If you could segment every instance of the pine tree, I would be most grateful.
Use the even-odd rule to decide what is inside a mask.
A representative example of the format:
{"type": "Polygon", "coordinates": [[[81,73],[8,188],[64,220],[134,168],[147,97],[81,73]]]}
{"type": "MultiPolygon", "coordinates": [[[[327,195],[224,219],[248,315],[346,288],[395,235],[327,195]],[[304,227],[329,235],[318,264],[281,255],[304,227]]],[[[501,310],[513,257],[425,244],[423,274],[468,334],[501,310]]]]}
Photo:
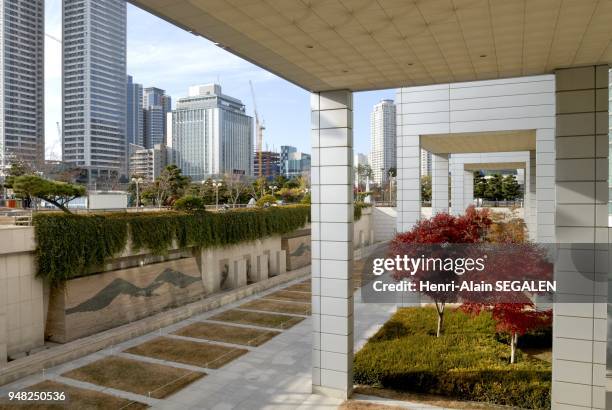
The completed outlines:
{"type": "Polygon", "coordinates": [[[521,196],[521,191],[520,186],[517,181],[514,175],[508,175],[503,179],[502,188],[503,198],[506,200],[515,200],[521,196]]]}
{"type": "Polygon", "coordinates": [[[495,174],[490,178],[488,179],[484,197],[488,200],[498,201],[503,199],[503,177],[499,174],[495,174]]]}
{"type": "Polygon", "coordinates": [[[474,193],[474,198],[481,199],[485,197],[485,192],[487,184],[486,180],[480,172],[481,171],[477,171],[475,172],[474,173],[474,180],[473,184],[474,190],[473,195],[474,193]]]}

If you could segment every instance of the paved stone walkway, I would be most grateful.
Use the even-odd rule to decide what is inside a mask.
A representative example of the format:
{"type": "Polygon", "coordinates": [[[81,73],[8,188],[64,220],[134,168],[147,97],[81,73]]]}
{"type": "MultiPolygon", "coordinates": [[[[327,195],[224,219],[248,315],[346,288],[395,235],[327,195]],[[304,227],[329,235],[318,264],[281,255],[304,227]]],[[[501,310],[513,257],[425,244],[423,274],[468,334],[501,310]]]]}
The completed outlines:
{"type": "MultiPolygon", "coordinates": [[[[246,347],[250,352],[218,369],[210,369],[128,354],[124,350],[163,335],[173,338],[180,338],[171,333],[194,322],[208,321],[211,316],[303,281],[300,279],[192,318],[48,370],[42,375],[30,376],[0,388],[0,397],[11,391],[19,390],[45,380],[52,380],[73,386],[97,391],[150,405],[154,409],[216,409],[336,409],[342,400],[311,394],[311,343],[312,321],[310,315],[298,324],[258,347],[246,347]],[[108,356],[117,356],[197,371],[205,371],[208,375],[162,400],[83,382],[60,376],[66,372],[108,356]]],[[[389,317],[396,308],[392,305],[361,304],[358,290],[355,297],[355,348],[360,348],[366,341],[389,317]]],[[[209,343],[245,348],[241,346],[205,340],[209,343]]],[[[238,325],[234,323],[225,323],[234,326],[255,327],[248,325],[238,325]]],[[[202,342],[202,339],[192,339],[202,342]]]]}

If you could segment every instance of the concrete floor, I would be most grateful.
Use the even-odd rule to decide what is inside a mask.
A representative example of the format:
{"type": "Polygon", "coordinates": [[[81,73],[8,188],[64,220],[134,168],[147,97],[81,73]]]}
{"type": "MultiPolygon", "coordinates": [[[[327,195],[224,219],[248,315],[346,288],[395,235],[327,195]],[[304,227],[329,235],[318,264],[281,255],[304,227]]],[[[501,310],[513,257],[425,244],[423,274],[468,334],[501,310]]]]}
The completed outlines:
{"type": "MultiPolygon", "coordinates": [[[[300,279],[269,290],[263,293],[197,316],[62,365],[47,370],[42,374],[28,377],[0,388],[0,396],[32,385],[46,379],[101,392],[148,404],[154,409],[309,409],[336,409],[342,400],[311,394],[311,372],[312,320],[309,315],[305,320],[258,347],[249,347],[250,352],[217,370],[202,368],[122,353],[126,349],[162,335],[166,335],[193,322],[205,320],[216,314],[304,280],[300,279]],[[194,370],[205,371],[208,375],[165,399],[161,400],[65,378],[61,374],[109,355],[113,355],[194,370]]],[[[360,303],[359,290],[355,296],[355,350],[359,349],[366,341],[390,316],[395,310],[395,306],[360,303]]]]}

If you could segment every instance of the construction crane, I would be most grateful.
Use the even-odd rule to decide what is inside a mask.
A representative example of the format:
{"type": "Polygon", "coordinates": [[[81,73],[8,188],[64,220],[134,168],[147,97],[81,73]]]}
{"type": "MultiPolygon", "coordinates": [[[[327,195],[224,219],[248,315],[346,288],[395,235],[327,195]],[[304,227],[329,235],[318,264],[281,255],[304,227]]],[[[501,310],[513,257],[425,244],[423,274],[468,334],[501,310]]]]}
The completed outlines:
{"type": "Polygon", "coordinates": [[[254,111],[256,123],[256,154],[258,155],[259,171],[259,177],[263,177],[263,156],[262,152],[263,142],[263,135],[265,128],[263,121],[260,121],[259,112],[258,114],[254,89],[252,82],[249,80],[250,87],[253,101],[254,111]]]}
{"type": "Polygon", "coordinates": [[[62,44],[62,40],[48,33],[45,33],[45,36],[59,43],[60,44],[62,44]]]}

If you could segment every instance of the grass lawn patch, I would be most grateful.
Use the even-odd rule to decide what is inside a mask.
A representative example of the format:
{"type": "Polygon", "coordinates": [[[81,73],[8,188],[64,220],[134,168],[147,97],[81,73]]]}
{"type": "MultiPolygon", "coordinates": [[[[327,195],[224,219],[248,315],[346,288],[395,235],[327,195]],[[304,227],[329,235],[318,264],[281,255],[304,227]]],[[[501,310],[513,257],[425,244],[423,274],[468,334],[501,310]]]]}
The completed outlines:
{"type": "Polygon", "coordinates": [[[278,313],[309,315],[311,314],[311,304],[291,302],[286,302],[263,299],[258,299],[239,306],[240,309],[255,310],[278,313]]]}
{"type": "Polygon", "coordinates": [[[310,293],[311,291],[311,282],[309,281],[304,281],[306,282],[301,282],[288,287],[283,290],[289,291],[306,292],[310,293]]]}
{"type": "Polygon", "coordinates": [[[183,340],[165,337],[160,337],[126,350],[124,352],[179,363],[214,369],[219,368],[248,352],[248,350],[217,345],[207,343],[183,340]]]}
{"type": "Polygon", "coordinates": [[[91,390],[79,388],[49,380],[37,384],[23,390],[25,392],[63,392],[66,396],[66,400],[62,402],[20,402],[9,402],[7,397],[0,399],[0,410],[16,410],[25,408],[35,410],[115,410],[120,409],[139,410],[149,408],[146,404],[132,401],[91,390]]]}
{"type": "Polygon", "coordinates": [[[264,298],[269,299],[282,300],[286,301],[307,302],[311,302],[311,298],[312,298],[310,293],[290,291],[286,290],[282,290],[275,292],[265,296],[264,298]]]}
{"type": "Polygon", "coordinates": [[[510,410],[507,406],[497,405],[486,403],[480,403],[472,401],[461,401],[442,396],[393,390],[368,386],[355,386],[353,393],[407,402],[418,403],[444,409],[477,410],[510,410]]]}
{"type": "Polygon", "coordinates": [[[237,344],[248,346],[259,346],[280,333],[280,332],[265,330],[209,323],[198,322],[187,326],[173,333],[174,334],[187,337],[237,344]]]}
{"type": "Polygon", "coordinates": [[[461,312],[448,310],[445,316],[445,333],[439,338],[435,338],[436,314],[434,308],[404,308],[399,310],[368,342],[355,356],[354,369],[354,379],[357,384],[451,397],[455,399],[475,401],[526,408],[550,408],[551,364],[525,354],[519,350],[516,364],[509,364],[510,349],[495,332],[495,325],[489,314],[484,314],[473,318],[461,312]]]}
{"type": "Polygon", "coordinates": [[[213,320],[236,323],[241,324],[259,326],[278,329],[288,329],[305,319],[302,317],[288,315],[256,312],[237,310],[228,310],[209,318],[213,320]]]}
{"type": "Polygon", "coordinates": [[[81,381],[125,391],[160,399],[168,396],[206,375],[205,373],[192,371],[156,364],[149,363],[118,357],[111,356],[65,373],[62,376],[81,381]]]}

